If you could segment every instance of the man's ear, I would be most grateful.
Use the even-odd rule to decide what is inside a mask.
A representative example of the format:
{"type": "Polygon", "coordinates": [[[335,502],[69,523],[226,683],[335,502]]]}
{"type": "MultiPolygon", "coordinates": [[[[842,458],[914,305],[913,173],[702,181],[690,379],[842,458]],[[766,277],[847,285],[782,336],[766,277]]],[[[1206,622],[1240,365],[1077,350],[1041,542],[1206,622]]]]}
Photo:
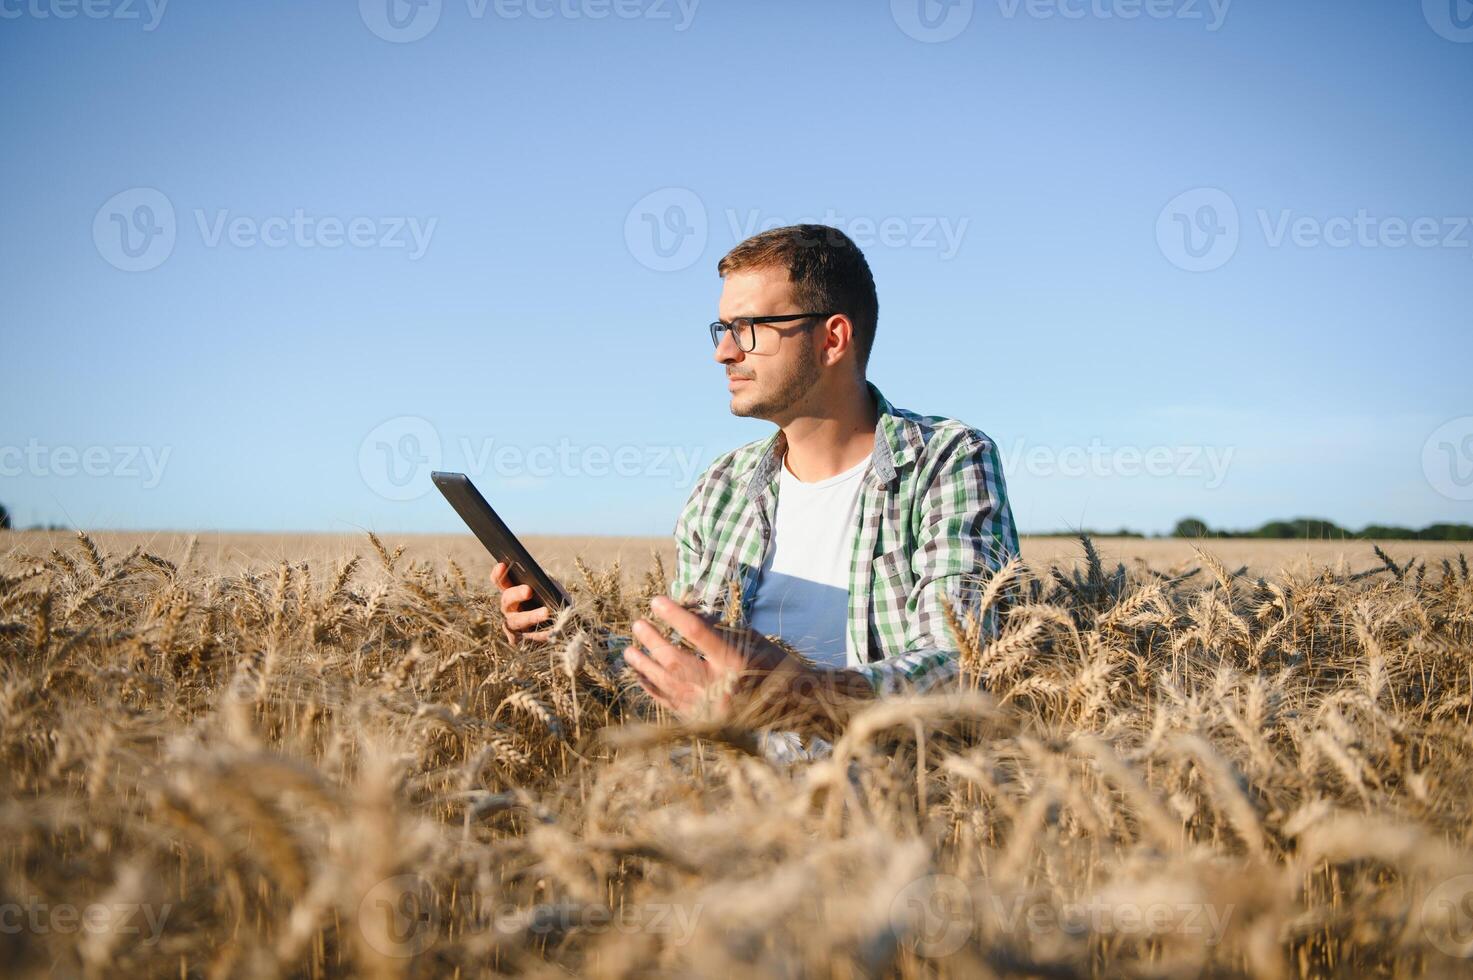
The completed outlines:
{"type": "Polygon", "coordinates": [[[823,333],[822,354],[824,365],[836,364],[845,354],[853,349],[854,338],[852,321],[845,314],[835,314],[827,319],[820,329],[823,333]]]}

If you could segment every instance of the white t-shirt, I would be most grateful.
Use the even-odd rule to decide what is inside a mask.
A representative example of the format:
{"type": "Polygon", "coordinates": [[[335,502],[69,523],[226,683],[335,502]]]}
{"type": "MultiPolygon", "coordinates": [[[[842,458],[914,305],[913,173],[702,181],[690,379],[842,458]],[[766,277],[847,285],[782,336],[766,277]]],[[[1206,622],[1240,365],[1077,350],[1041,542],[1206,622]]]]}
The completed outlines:
{"type": "Polygon", "coordinates": [[[869,468],[871,456],[839,475],[805,484],[790,472],[784,457],[779,483],[773,538],[762,566],[749,619],[750,626],[763,634],[775,634],[822,666],[841,667],[858,664],[847,644],[849,579],[862,474],[869,468]]]}

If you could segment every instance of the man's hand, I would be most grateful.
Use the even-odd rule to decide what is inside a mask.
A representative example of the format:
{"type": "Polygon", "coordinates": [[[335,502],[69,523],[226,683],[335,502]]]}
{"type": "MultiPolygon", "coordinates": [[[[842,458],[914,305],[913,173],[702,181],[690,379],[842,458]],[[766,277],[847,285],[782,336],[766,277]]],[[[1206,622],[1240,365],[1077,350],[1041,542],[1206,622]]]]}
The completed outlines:
{"type": "Polygon", "coordinates": [[[550,638],[551,629],[534,630],[535,625],[553,618],[550,611],[544,604],[529,610],[521,610],[522,604],[533,599],[533,589],[529,584],[513,585],[506,562],[499,562],[492,568],[492,580],[500,591],[500,605],[505,621],[504,636],[514,646],[525,640],[544,641],[550,638]]]}
{"type": "Polygon", "coordinates": [[[683,648],[663,638],[649,620],[639,619],[633,625],[634,642],[625,650],[625,659],[653,700],[685,718],[706,710],[723,719],[739,705],[752,723],[786,723],[807,728],[818,714],[832,716],[836,695],[863,697],[872,693],[866,681],[848,672],[815,668],[794,657],[754,630],[725,628],[661,595],[651,601],[652,612],[672,627],[696,652],[683,648]]]}

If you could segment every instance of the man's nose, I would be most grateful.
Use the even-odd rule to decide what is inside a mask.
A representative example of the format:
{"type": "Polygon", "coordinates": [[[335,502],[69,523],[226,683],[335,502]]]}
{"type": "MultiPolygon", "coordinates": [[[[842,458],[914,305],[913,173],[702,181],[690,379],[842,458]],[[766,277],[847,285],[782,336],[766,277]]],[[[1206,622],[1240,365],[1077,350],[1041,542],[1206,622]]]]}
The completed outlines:
{"type": "Polygon", "coordinates": [[[739,363],[744,357],[744,353],[737,344],[732,331],[728,330],[723,333],[714,353],[714,357],[717,362],[722,364],[739,363]]]}

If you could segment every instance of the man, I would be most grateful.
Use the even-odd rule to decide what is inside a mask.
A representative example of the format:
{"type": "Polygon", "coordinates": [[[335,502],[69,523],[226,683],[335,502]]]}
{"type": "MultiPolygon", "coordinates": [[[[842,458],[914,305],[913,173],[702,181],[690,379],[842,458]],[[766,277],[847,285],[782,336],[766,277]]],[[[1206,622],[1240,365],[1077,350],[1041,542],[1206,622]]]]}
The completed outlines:
{"type": "MultiPolygon", "coordinates": [[[[956,676],[958,655],[941,607],[944,596],[962,614],[988,576],[1019,551],[998,454],[987,435],[956,420],[915,414],[892,406],[865,375],[877,325],[877,296],[869,266],[857,246],[837,228],[800,224],[764,232],[739,244],[717,264],[723,285],[712,338],[728,381],[732,414],[774,422],[778,432],[718,457],[700,476],[676,525],[677,569],[668,597],[656,597],[650,610],[695,650],[670,641],[647,619],[637,620],[624,657],[652,698],[682,716],[731,709],[735,695],[798,728],[830,734],[853,702],[908,689],[924,689],[956,676]],[[723,630],[716,618],[738,588],[742,625],[723,630]],[[795,658],[768,638],[776,634],[807,658],[795,658]]],[[[492,573],[500,589],[509,638],[546,639],[547,609],[520,610],[531,589],[511,586],[501,564],[492,573]]]]}

